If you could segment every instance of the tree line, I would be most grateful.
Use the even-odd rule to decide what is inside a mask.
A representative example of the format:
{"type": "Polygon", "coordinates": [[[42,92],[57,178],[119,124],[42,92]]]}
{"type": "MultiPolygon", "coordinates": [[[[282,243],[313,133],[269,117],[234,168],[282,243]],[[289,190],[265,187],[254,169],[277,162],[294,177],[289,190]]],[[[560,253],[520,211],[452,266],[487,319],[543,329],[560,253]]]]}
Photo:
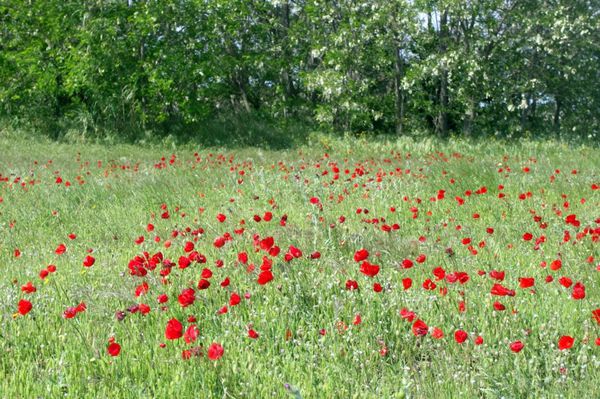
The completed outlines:
{"type": "Polygon", "coordinates": [[[423,132],[440,136],[493,134],[500,135],[595,135],[600,126],[600,2],[596,0],[86,0],[3,0],[0,4],[0,116],[38,122],[43,127],[66,120],[82,129],[142,129],[159,134],[197,128],[206,120],[256,114],[274,122],[301,120],[323,129],[354,132],[394,132],[399,135],[423,132]]]}

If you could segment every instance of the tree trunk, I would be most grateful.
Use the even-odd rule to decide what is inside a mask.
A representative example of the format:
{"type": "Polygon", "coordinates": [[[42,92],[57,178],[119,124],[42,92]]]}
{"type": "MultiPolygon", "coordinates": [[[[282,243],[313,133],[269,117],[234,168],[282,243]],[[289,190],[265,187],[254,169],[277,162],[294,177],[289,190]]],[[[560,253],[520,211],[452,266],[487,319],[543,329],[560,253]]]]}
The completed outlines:
{"type": "Polygon", "coordinates": [[[562,103],[560,97],[556,96],[555,101],[555,106],[553,120],[553,127],[554,131],[558,138],[560,135],[560,115],[562,103]]]}
{"type": "Polygon", "coordinates": [[[282,38],[283,48],[283,55],[285,63],[281,71],[281,79],[283,87],[284,97],[284,117],[288,118],[288,101],[294,97],[294,89],[291,74],[288,68],[292,65],[288,41],[287,43],[288,33],[290,26],[290,1],[285,1],[281,7],[281,21],[283,28],[282,38]]]}
{"type": "Polygon", "coordinates": [[[521,134],[523,135],[526,131],[528,127],[529,116],[530,100],[531,96],[528,92],[521,101],[525,103],[523,107],[522,105],[521,118],[521,134]]]}
{"type": "Polygon", "coordinates": [[[395,78],[394,82],[395,96],[396,120],[396,132],[398,136],[402,136],[404,128],[404,112],[405,106],[404,91],[402,88],[402,80],[404,73],[404,62],[400,54],[401,49],[398,45],[395,49],[395,78]]]}
{"type": "MultiPolygon", "coordinates": [[[[446,137],[448,133],[448,114],[447,110],[448,106],[448,73],[446,65],[442,65],[441,70],[442,68],[439,85],[439,93],[438,104],[439,106],[437,126],[436,125],[438,137],[446,137]]],[[[440,55],[446,54],[447,46],[446,40],[447,38],[447,31],[448,11],[444,10],[440,18],[440,27],[439,34],[440,42],[439,51],[440,55]]]]}
{"type": "Polygon", "coordinates": [[[467,104],[467,109],[464,116],[463,129],[465,136],[471,136],[473,131],[473,127],[475,116],[475,99],[470,95],[467,104]]]}

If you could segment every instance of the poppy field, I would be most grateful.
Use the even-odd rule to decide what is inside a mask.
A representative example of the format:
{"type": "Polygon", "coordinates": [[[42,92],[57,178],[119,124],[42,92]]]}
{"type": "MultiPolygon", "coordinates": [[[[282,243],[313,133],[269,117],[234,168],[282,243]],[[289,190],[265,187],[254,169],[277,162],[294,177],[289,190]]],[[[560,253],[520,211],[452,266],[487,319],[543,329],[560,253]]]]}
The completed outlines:
{"type": "Polygon", "coordinates": [[[203,397],[228,398],[592,397],[599,392],[600,368],[600,153],[597,148],[544,142],[496,143],[381,141],[328,139],[285,150],[177,147],[77,145],[0,138],[0,398],[70,397],[74,398],[203,397]]]}

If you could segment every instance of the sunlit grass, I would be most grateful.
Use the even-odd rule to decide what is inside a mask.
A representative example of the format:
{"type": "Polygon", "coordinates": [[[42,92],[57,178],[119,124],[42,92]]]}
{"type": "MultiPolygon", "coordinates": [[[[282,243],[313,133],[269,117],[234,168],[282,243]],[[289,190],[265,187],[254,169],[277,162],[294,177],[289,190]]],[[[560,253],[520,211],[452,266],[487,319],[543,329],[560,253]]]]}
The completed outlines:
{"type": "Polygon", "coordinates": [[[590,312],[600,307],[598,226],[600,153],[596,147],[567,147],[559,143],[526,142],[518,144],[342,139],[313,135],[307,146],[281,151],[252,148],[231,150],[214,148],[75,145],[1,139],[0,182],[0,397],[283,397],[290,394],[305,397],[568,397],[593,395],[599,377],[600,327],[590,312]],[[143,278],[129,275],[129,261],[144,252],[161,254],[175,263],[165,285],[156,269],[143,278]],[[165,339],[165,325],[176,317],[185,328],[196,323],[201,333],[194,343],[165,339]],[[414,337],[412,323],[399,316],[403,307],[444,333],[444,338],[414,337]],[[368,249],[370,262],[380,266],[379,274],[371,278],[361,274],[353,253],[362,248],[368,249]],[[517,292],[514,297],[491,296],[491,270],[506,271],[503,285],[517,292]],[[188,240],[208,261],[180,269],[177,264],[188,240]],[[577,301],[557,280],[564,275],[585,285],[586,297],[577,301]],[[273,281],[261,286],[256,281],[264,256],[273,259],[273,281]],[[470,280],[463,285],[436,278],[433,271],[440,266],[447,273],[466,272],[470,280]],[[282,252],[273,258],[254,244],[257,239],[272,236],[282,252]],[[196,301],[184,309],[176,297],[187,287],[195,288],[196,301]],[[212,362],[205,352],[213,341],[224,346],[224,357],[212,362]],[[203,268],[212,270],[211,285],[206,291],[197,288],[203,268]],[[556,344],[563,334],[576,338],[572,349],[559,351],[556,344]],[[29,299],[34,307],[26,316],[17,315],[18,300],[29,299]],[[88,309],[65,320],[64,311],[84,301],[88,309]],[[106,351],[111,337],[122,346],[119,356],[111,357],[106,351]],[[283,259],[291,244],[302,251],[302,256],[287,262],[283,259]],[[227,231],[234,238],[219,249],[212,242],[227,231]],[[127,311],[140,302],[152,308],[148,315],[127,311]],[[182,360],[182,351],[201,346],[201,355],[182,360]],[[455,343],[454,332],[460,328],[469,334],[465,344],[455,343]],[[519,277],[534,277],[535,286],[525,289],[519,287],[519,277]],[[523,351],[514,354],[508,345],[518,339],[525,344],[523,351]],[[30,280],[38,291],[24,295],[20,287],[30,280]],[[42,281],[38,274],[50,264],[57,269],[42,281]],[[136,298],[135,288],[147,281],[149,292],[136,298]],[[91,268],[81,264],[89,253],[97,260],[91,268]],[[580,227],[564,223],[569,214],[575,214],[580,227]],[[360,290],[346,290],[346,280],[356,280],[360,290]],[[239,305],[228,304],[233,291],[242,297],[239,305]],[[552,260],[562,259],[561,270],[549,270],[552,260]],[[433,291],[422,288],[426,278],[437,284],[433,291]],[[247,252],[249,265],[239,263],[239,252],[247,252]],[[403,259],[414,260],[412,269],[401,268],[403,259]],[[272,221],[254,221],[268,212],[273,214],[272,221]],[[157,295],[168,294],[169,302],[159,305],[157,295]],[[61,256],[54,252],[60,243],[68,248],[61,256]],[[494,311],[494,301],[500,301],[507,310],[494,311]],[[403,290],[403,279],[412,279],[412,288],[403,290]],[[260,335],[256,340],[248,337],[250,327],[260,335]],[[231,283],[224,289],[219,284],[228,276],[231,283]],[[534,236],[530,242],[522,238],[526,231],[534,236]],[[227,217],[222,224],[216,219],[219,212],[227,217]],[[421,253],[427,258],[422,264],[415,261],[421,253]],[[372,290],[375,282],[383,287],[379,293],[372,290]],[[120,322],[115,313],[126,314],[120,322]]]}

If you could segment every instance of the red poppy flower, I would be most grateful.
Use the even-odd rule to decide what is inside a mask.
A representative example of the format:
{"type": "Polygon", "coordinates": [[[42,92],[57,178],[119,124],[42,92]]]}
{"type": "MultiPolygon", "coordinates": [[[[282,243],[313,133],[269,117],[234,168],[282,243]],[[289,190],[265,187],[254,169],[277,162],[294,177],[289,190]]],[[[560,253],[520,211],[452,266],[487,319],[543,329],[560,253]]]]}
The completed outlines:
{"type": "Polygon", "coordinates": [[[535,283],[535,282],[534,278],[530,278],[523,277],[519,278],[520,289],[521,288],[527,288],[532,287],[535,283]]]}
{"type": "Polygon", "coordinates": [[[570,288],[572,284],[572,280],[569,278],[564,276],[560,278],[559,277],[558,283],[559,281],[559,284],[566,288],[570,288]]]}
{"type": "Polygon", "coordinates": [[[184,334],[184,339],[187,344],[189,344],[193,342],[197,339],[199,335],[199,331],[198,327],[194,324],[191,324],[186,330],[184,334]]]}
{"type": "Polygon", "coordinates": [[[121,346],[117,343],[115,342],[113,342],[109,344],[107,348],[107,353],[108,351],[109,355],[114,357],[118,356],[121,350],[121,346]]]}
{"type": "Polygon", "coordinates": [[[457,330],[454,334],[455,341],[460,344],[464,343],[467,339],[468,337],[468,333],[462,330],[457,330]]]}
{"type": "Polygon", "coordinates": [[[552,261],[550,266],[551,270],[555,271],[560,269],[562,266],[562,261],[559,259],[555,259],[557,260],[552,261]]]}
{"type": "Polygon", "coordinates": [[[358,290],[359,288],[358,282],[354,280],[347,280],[345,284],[346,291],[347,290],[358,290]]]}
{"type": "Polygon", "coordinates": [[[524,344],[520,341],[519,340],[512,342],[509,346],[511,351],[515,353],[517,353],[521,351],[524,347],[524,344]]]}
{"type": "Polygon", "coordinates": [[[444,337],[444,333],[443,332],[440,328],[436,327],[433,327],[431,335],[434,339],[441,339],[444,337]]]}
{"type": "Polygon", "coordinates": [[[269,270],[265,270],[260,273],[257,280],[258,284],[263,285],[264,285],[273,280],[273,275],[271,271],[269,270]]]}
{"type": "Polygon", "coordinates": [[[67,319],[71,319],[75,317],[77,313],[75,307],[68,307],[63,313],[63,318],[67,319]]]}
{"type": "Polygon", "coordinates": [[[361,262],[369,257],[369,252],[365,249],[364,248],[355,252],[354,257],[355,262],[361,262]]]}
{"type": "Polygon", "coordinates": [[[212,343],[208,349],[208,358],[211,360],[216,360],[220,359],[223,355],[224,353],[224,349],[220,344],[216,343],[212,343]]]}
{"type": "Polygon", "coordinates": [[[433,290],[438,286],[430,279],[426,279],[423,284],[423,288],[427,290],[433,290]]]}
{"type": "Polygon", "coordinates": [[[379,273],[380,267],[377,265],[372,264],[367,261],[365,261],[361,264],[360,268],[360,272],[370,277],[374,277],[375,276],[379,273]]]}
{"type": "Polygon", "coordinates": [[[600,325],[600,308],[599,308],[592,311],[592,316],[595,321],[600,325]]]}
{"type": "Polygon", "coordinates": [[[22,292],[29,294],[35,292],[36,292],[36,287],[34,286],[33,285],[31,281],[30,281],[21,287],[22,292]]]}
{"type": "Polygon", "coordinates": [[[573,287],[572,296],[573,299],[578,300],[584,299],[586,295],[585,291],[585,287],[581,282],[577,282],[573,287]]]}
{"type": "Polygon", "coordinates": [[[18,303],[18,313],[24,316],[25,315],[30,312],[32,308],[32,304],[30,301],[23,299],[21,299],[18,303]]]}
{"type": "Polygon", "coordinates": [[[240,296],[236,293],[235,292],[231,294],[229,302],[230,306],[234,306],[239,304],[241,301],[241,300],[240,296]]]}
{"type": "Polygon", "coordinates": [[[188,253],[194,250],[194,243],[189,241],[187,241],[184,245],[184,252],[188,253]]]}
{"type": "Polygon", "coordinates": [[[409,322],[412,322],[416,316],[414,312],[407,310],[409,309],[404,308],[402,310],[401,308],[400,315],[401,317],[409,322]]]}
{"type": "Polygon", "coordinates": [[[402,283],[404,290],[408,290],[412,285],[412,279],[410,278],[404,278],[402,281],[402,283]]]}
{"type": "Polygon", "coordinates": [[[504,271],[500,271],[492,270],[489,274],[490,277],[498,281],[503,281],[505,277],[505,273],[504,271]]]}
{"type": "Polygon", "coordinates": [[[248,332],[248,337],[255,339],[259,338],[259,334],[254,330],[253,329],[249,329],[248,332]]]}
{"type": "Polygon", "coordinates": [[[55,251],[55,252],[57,255],[61,255],[65,253],[66,251],[66,246],[63,244],[59,244],[55,251]]]}
{"type": "Polygon", "coordinates": [[[507,288],[498,283],[494,284],[491,290],[491,294],[493,295],[500,296],[515,296],[515,291],[507,288]]]}
{"type": "Polygon", "coordinates": [[[558,346],[559,350],[564,350],[569,349],[573,346],[574,342],[574,338],[573,338],[569,336],[561,336],[558,342],[558,346]]]}
{"type": "Polygon", "coordinates": [[[137,286],[135,290],[135,296],[138,297],[145,294],[149,291],[149,285],[145,282],[141,283],[143,284],[137,286]]]}
{"type": "Polygon", "coordinates": [[[198,283],[197,287],[199,288],[197,289],[203,290],[209,288],[210,284],[210,282],[209,281],[205,279],[201,279],[198,283]]]}
{"type": "Polygon", "coordinates": [[[165,331],[165,335],[166,339],[173,340],[181,338],[183,335],[183,328],[182,324],[176,319],[174,318],[170,320],[167,323],[165,331]]]}
{"type": "Polygon", "coordinates": [[[192,288],[188,288],[183,290],[182,291],[180,295],[179,294],[178,300],[180,304],[182,307],[186,307],[193,304],[196,298],[195,295],[195,290],[192,288]]]}
{"type": "Polygon", "coordinates": [[[267,237],[263,239],[262,239],[259,244],[260,248],[265,251],[269,251],[273,246],[274,245],[274,241],[273,237],[267,237]]]}
{"type": "Polygon", "coordinates": [[[423,336],[427,335],[428,331],[428,327],[426,323],[419,319],[414,322],[412,327],[412,331],[415,336],[423,336]]]}
{"type": "Polygon", "coordinates": [[[83,261],[83,265],[86,267],[90,267],[94,265],[95,261],[95,258],[89,255],[85,257],[83,261]]]}
{"type": "Polygon", "coordinates": [[[437,281],[444,279],[446,275],[446,274],[445,270],[441,267],[436,267],[433,271],[433,275],[435,276],[437,281]]]}
{"type": "Polygon", "coordinates": [[[216,248],[220,248],[223,247],[226,241],[224,237],[218,237],[214,240],[213,244],[216,248]]]}

